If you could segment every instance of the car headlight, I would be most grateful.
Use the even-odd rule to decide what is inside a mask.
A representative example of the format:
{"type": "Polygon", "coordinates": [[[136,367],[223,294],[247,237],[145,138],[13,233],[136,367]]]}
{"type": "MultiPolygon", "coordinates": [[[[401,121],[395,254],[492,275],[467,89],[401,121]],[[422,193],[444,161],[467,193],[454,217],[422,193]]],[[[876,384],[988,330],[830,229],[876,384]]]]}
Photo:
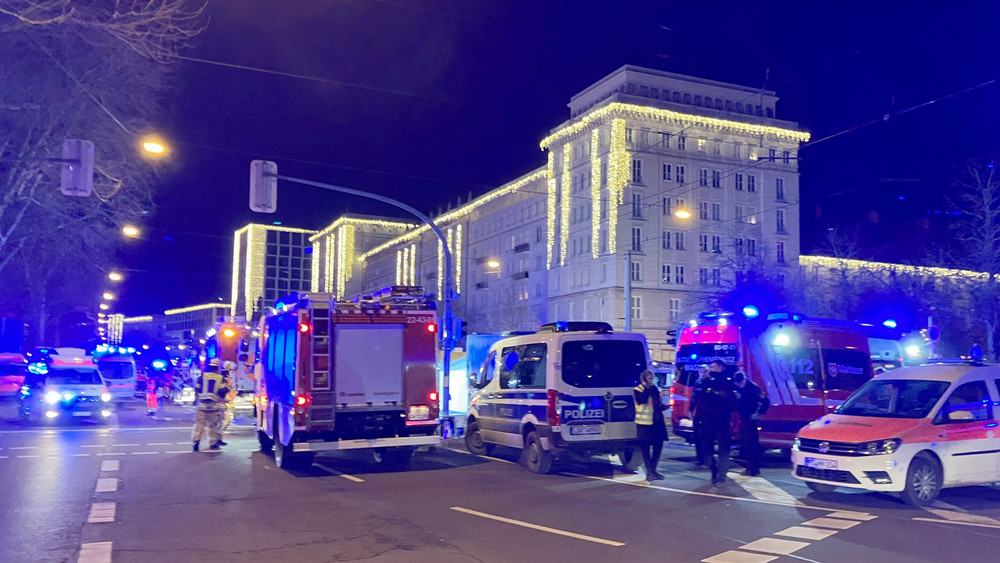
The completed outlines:
{"type": "Polygon", "coordinates": [[[55,391],[49,391],[44,395],[44,399],[46,403],[52,404],[56,404],[61,400],[62,396],[61,394],[55,391]]]}
{"type": "Polygon", "coordinates": [[[106,391],[102,393],[100,397],[103,402],[107,402],[111,401],[111,394],[106,391]]]}
{"type": "Polygon", "coordinates": [[[800,449],[801,441],[799,437],[796,437],[793,442],[792,449],[794,451],[800,451],[800,449]]]}
{"type": "Polygon", "coordinates": [[[882,455],[891,454],[898,450],[902,442],[900,438],[893,439],[879,440],[861,444],[860,453],[864,455],[882,455]]]}

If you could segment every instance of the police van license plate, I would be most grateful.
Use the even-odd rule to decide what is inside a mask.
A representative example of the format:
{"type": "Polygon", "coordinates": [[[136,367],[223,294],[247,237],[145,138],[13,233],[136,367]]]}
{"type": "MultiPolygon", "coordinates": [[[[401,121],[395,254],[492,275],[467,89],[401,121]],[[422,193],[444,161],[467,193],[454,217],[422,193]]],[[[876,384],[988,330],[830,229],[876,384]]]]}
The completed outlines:
{"type": "Polygon", "coordinates": [[[74,411],[71,416],[91,416],[93,412],[89,411],[74,411]]]}
{"type": "Polygon", "coordinates": [[[837,469],[838,465],[836,460],[818,459],[819,458],[805,457],[805,466],[807,467],[819,469],[837,469]]]}
{"type": "Polygon", "coordinates": [[[574,425],[570,427],[570,435],[600,435],[602,431],[601,425],[574,425]]]}
{"type": "Polygon", "coordinates": [[[682,428],[693,428],[693,421],[689,419],[679,419],[679,426],[682,428]]]}

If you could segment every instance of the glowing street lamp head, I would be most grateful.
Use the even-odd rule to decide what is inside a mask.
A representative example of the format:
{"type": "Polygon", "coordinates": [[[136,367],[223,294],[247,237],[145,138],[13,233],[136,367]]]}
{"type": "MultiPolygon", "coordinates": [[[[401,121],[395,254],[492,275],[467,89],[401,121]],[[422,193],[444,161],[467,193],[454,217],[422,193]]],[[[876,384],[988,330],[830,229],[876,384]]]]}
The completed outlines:
{"type": "Polygon", "coordinates": [[[141,141],[141,147],[145,154],[150,157],[157,158],[165,156],[168,151],[168,147],[163,139],[154,135],[145,136],[141,141]]]}
{"type": "Polygon", "coordinates": [[[121,274],[113,271],[108,274],[108,278],[112,281],[121,281],[123,278],[121,274]]]}
{"type": "Polygon", "coordinates": [[[494,269],[498,269],[501,265],[500,261],[495,259],[490,259],[486,264],[489,268],[494,269]]]}
{"type": "Polygon", "coordinates": [[[138,228],[132,225],[125,225],[122,229],[122,234],[128,237],[134,238],[139,236],[140,232],[138,228]]]}
{"type": "Polygon", "coordinates": [[[105,292],[102,294],[102,298],[109,301],[114,299],[114,294],[110,292],[105,292]]]}
{"type": "Polygon", "coordinates": [[[692,217],[691,212],[685,209],[679,209],[674,212],[675,217],[682,219],[688,219],[692,217]]]}
{"type": "Polygon", "coordinates": [[[107,310],[109,309],[109,305],[105,303],[101,303],[98,307],[102,310],[107,310]]]}

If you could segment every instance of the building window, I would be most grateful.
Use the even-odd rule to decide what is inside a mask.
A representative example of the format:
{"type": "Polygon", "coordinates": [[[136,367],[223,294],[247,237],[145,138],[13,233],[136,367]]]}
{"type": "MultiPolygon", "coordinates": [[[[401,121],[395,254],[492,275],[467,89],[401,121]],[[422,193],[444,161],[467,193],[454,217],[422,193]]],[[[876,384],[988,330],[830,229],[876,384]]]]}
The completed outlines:
{"type": "Polygon", "coordinates": [[[686,136],[682,135],[678,135],[678,149],[684,151],[682,150],[686,150],[686,136]]]}
{"type": "Polygon", "coordinates": [[[741,173],[736,173],[734,178],[734,186],[737,191],[743,191],[743,183],[744,175],[741,173]]]}
{"type": "Polygon", "coordinates": [[[672,164],[662,164],[662,172],[663,180],[672,180],[672,164]]]}
{"type": "Polygon", "coordinates": [[[642,198],[641,194],[637,193],[632,193],[632,214],[633,218],[642,218],[642,198]]]}
{"type": "Polygon", "coordinates": [[[662,231],[662,249],[667,249],[667,250],[671,249],[671,241],[670,232],[666,231],[662,231]]]}
{"type": "Polygon", "coordinates": [[[743,222],[743,206],[741,205],[736,205],[735,208],[735,214],[734,218],[736,222],[743,222]]]}
{"type": "Polygon", "coordinates": [[[708,285],[709,281],[709,272],[708,268],[699,268],[699,281],[700,285],[708,285]]]}
{"type": "Polygon", "coordinates": [[[699,170],[699,186],[703,187],[707,187],[709,184],[709,170],[703,168],[699,170]]]}
{"type": "Polygon", "coordinates": [[[715,253],[721,253],[721,237],[717,235],[713,235],[711,238],[712,252],[715,253]]]}
{"type": "Polygon", "coordinates": [[[633,132],[632,128],[626,128],[625,133],[625,139],[627,143],[632,143],[633,141],[633,132]]]}
{"type": "Polygon", "coordinates": [[[790,161],[790,151],[787,150],[783,151],[782,156],[783,163],[788,164],[790,161]]]}
{"type": "Polygon", "coordinates": [[[712,286],[721,286],[721,269],[712,269],[712,286]]]}
{"type": "Polygon", "coordinates": [[[671,266],[667,264],[663,264],[661,267],[661,282],[665,284],[671,283],[671,266]]]}
{"type": "Polygon", "coordinates": [[[750,256],[756,256],[756,239],[746,239],[747,255],[750,256]]]}
{"type": "Polygon", "coordinates": [[[680,232],[676,232],[674,235],[675,240],[674,249],[680,251],[685,250],[684,243],[684,233],[680,232]]]}
{"type": "Polygon", "coordinates": [[[634,227],[632,230],[632,250],[637,252],[641,252],[642,234],[641,228],[634,227]]]}
{"type": "Polygon", "coordinates": [[[742,142],[738,141],[737,141],[733,143],[733,156],[737,158],[737,159],[741,158],[742,146],[742,142]]]}
{"type": "Polygon", "coordinates": [[[633,296],[631,299],[631,318],[634,320],[641,320],[641,297],[633,296]]]}
{"type": "Polygon", "coordinates": [[[673,323],[679,321],[680,317],[680,300],[675,298],[671,298],[669,303],[670,309],[670,319],[673,323]]]}
{"type": "Polygon", "coordinates": [[[718,221],[722,221],[721,203],[712,203],[711,212],[712,220],[718,221]]]}
{"type": "Polygon", "coordinates": [[[607,168],[607,162],[601,162],[601,187],[606,187],[608,179],[607,168]]]}
{"type": "Polygon", "coordinates": [[[641,262],[631,262],[631,281],[641,281],[641,262]]]}
{"type": "Polygon", "coordinates": [[[639,137],[639,143],[641,147],[645,147],[649,145],[649,130],[645,129],[641,129],[639,137]]]}
{"type": "Polygon", "coordinates": [[[668,216],[672,214],[671,198],[665,197],[662,200],[662,214],[668,216]]]}
{"type": "Polygon", "coordinates": [[[773,148],[769,148],[769,160],[773,162],[774,161],[776,160],[777,154],[777,150],[773,148]]]}
{"type": "Polygon", "coordinates": [[[746,211],[747,213],[746,218],[746,222],[752,224],[757,224],[756,212],[756,208],[753,206],[747,206],[746,211]]]}
{"type": "Polygon", "coordinates": [[[713,188],[721,188],[721,171],[717,170],[713,170],[711,177],[711,183],[713,188]]]}
{"type": "Polygon", "coordinates": [[[735,253],[739,256],[743,255],[744,247],[744,240],[741,238],[734,238],[734,245],[735,253]]]}
{"type": "Polygon", "coordinates": [[[700,234],[699,237],[699,252],[708,252],[708,234],[700,234]]]}
{"type": "Polygon", "coordinates": [[[641,160],[633,159],[632,162],[632,181],[638,183],[642,183],[642,177],[641,160]]]}
{"type": "Polygon", "coordinates": [[[704,152],[706,151],[707,141],[704,139],[699,139],[701,138],[697,139],[697,147],[699,152],[704,152]]]}
{"type": "Polygon", "coordinates": [[[776,178],[776,201],[785,201],[784,180],[783,178],[776,178]]]}
{"type": "Polygon", "coordinates": [[[712,145],[712,151],[713,155],[721,155],[722,151],[722,146],[723,142],[722,139],[716,139],[712,145]]]}
{"type": "Polygon", "coordinates": [[[684,184],[686,176],[685,170],[685,166],[679,165],[676,168],[676,180],[678,184],[684,184]]]}
{"type": "Polygon", "coordinates": [[[778,242],[776,245],[776,255],[777,263],[781,264],[785,264],[785,255],[784,242],[778,242]]]}
{"type": "Polygon", "coordinates": [[[699,213],[700,219],[705,220],[709,219],[709,202],[703,200],[700,204],[699,213]]]}
{"type": "Polygon", "coordinates": [[[785,224],[785,211],[780,209],[776,211],[776,225],[778,233],[786,233],[785,224]]]}
{"type": "Polygon", "coordinates": [[[675,273],[674,279],[676,284],[684,284],[685,282],[684,275],[685,267],[680,265],[676,265],[674,269],[675,273]]]}
{"type": "Polygon", "coordinates": [[[747,177],[747,192],[756,192],[756,176],[748,174],[747,177]]]}

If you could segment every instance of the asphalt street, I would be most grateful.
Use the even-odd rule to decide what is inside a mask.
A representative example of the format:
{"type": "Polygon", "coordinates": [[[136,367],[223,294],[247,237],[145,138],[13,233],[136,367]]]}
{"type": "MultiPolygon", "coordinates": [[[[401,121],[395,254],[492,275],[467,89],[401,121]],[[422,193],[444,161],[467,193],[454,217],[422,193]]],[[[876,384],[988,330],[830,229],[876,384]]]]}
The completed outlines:
{"type": "Polygon", "coordinates": [[[417,454],[409,470],[391,470],[374,463],[364,452],[320,456],[312,467],[294,474],[276,469],[270,457],[259,452],[248,420],[230,430],[223,452],[190,452],[191,408],[170,407],[149,418],[139,402],[118,413],[108,424],[40,427],[0,423],[0,562],[69,561],[96,562],[275,561],[497,562],[553,559],[577,561],[683,561],[730,562],[949,561],[981,559],[1000,541],[1000,488],[978,487],[946,490],[934,508],[911,509],[892,496],[849,492],[814,494],[789,475],[786,458],[769,456],[761,478],[745,478],[737,465],[726,485],[712,486],[706,473],[691,470],[692,450],[679,442],[667,445],[659,468],[667,479],[650,484],[619,466],[614,459],[562,463],[552,475],[533,475],[518,465],[515,450],[501,450],[489,458],[469,455],[456,444],[417,454]]]}

